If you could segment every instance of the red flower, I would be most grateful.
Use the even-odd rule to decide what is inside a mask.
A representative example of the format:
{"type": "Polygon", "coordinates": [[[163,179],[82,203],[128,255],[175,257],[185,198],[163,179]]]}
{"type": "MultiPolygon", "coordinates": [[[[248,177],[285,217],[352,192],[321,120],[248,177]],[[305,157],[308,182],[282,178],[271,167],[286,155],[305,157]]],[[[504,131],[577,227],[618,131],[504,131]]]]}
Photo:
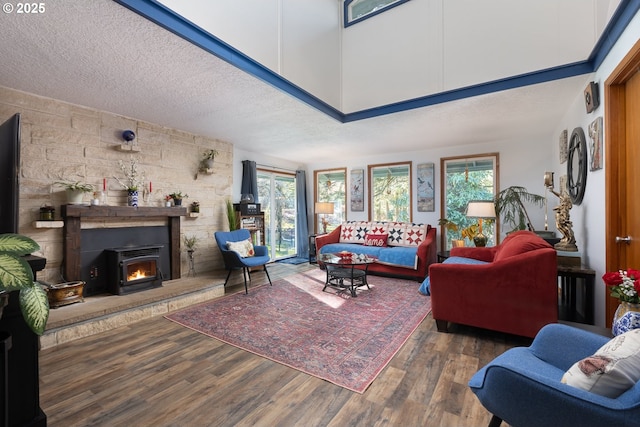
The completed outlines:
{"type": "Polygon", "coordinates": [[[640,279],[640,271],[633,269],[627,269],[627,275],[631,278],[635,280],[640,279]]]}
{"type": "Polygon", "coordinates": [[[606,272],[602,277],[603,280],[607,286],[617,286],[623,283],[623,279],[619,272],[606,272]]]}

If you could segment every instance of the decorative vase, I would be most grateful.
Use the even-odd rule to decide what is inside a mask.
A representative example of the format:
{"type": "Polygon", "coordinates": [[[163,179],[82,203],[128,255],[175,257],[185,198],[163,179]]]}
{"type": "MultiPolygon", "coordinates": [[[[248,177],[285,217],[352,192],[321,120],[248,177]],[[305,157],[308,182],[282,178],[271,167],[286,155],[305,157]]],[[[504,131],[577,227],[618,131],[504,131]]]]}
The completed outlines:
{"type": "Polygon", "coordinates": [[[172,207],[172,205],[171,201],[165,201],[165,207],[172,207]]]}
{"type": "Polygon", "coordinates": [[[127,202],[127,206],[138,207],[138,191],[136,190],[128,190],[127,202]]]}
{"type": "Polygon", "coordinates": [[[182,202],[182,199],[175,199],[174,197],[173,202],[174,200],[174,206],[181,206],[182,202]]]}
{"type": "Polygon", "coordinates": [[[612,332],[614,336],[622,334],[633,329],[640,328],[640,304],[635,304],[627,302],[621,301],[614,314],[612,325],[612,332]]]}
{"type": "Polygon", "coordinates": [[[214,159],[205,159],[203,162],[204,168],[208,170],[209,170],[213,169],[214,163],[214,159]]]}

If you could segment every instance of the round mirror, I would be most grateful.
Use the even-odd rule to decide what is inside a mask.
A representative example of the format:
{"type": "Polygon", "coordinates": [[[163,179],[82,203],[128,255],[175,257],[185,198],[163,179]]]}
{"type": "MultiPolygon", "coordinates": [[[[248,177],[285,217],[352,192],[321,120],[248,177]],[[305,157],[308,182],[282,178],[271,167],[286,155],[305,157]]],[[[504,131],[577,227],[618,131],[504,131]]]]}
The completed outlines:
{"type": "Polygon", "coordinates": [[[578,205],[582,202],[586,185],[587,169],[587,151],[585,135],[582,129],[579,127],[573,130],[569,141],[567,165],[567,189],[572,203],[578,205]]]}

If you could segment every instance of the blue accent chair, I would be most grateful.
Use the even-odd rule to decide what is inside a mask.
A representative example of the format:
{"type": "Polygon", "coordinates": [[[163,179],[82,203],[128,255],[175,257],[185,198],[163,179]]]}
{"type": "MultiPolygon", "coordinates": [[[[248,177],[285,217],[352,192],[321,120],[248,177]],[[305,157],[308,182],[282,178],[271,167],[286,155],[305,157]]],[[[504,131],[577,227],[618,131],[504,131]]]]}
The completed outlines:
{"type": "Polygon", "coordinates": [[[238,253],[227,248],[227,242],[237,242],[250,239],[250,230],[242,229],[227,232],[219,231],[214,233],[217,244],[222,254],[226,270],[230,270],[223,285],[226,286],[232,271],[242,269],[245,289],[245,293],[248,294],[247,279],[248,274],[251,281],[251,268],[262,266],[271,286],[272,285],[266,265],[270,260],[268,253],[268,248],[265,246],[254,246],[255,255],[251,257],[242,258],[238,253]]]}
{"type": "Polygon", "coordinates": [[[615,399],[602,396],[561,383],[562,376],[574,363],[593,354],[611,339],[594,333],[561,324],[548,324],[541,329],[529,347],[517,347],[506,351],[476,373],[469,382],[470,387],[484,407],[493,414],[489,426],[497,427],[504,421],[515,427],[539,426],[554,427],[570,426],[591,427],[614,426],[640,426],[640,382],[615,399]]]}

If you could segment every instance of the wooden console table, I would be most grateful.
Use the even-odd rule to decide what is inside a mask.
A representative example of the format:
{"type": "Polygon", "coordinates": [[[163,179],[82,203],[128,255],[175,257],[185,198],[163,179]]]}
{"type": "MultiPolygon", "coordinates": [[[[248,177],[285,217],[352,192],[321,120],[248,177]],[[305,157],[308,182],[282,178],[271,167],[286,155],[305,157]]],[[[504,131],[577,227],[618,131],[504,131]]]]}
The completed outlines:
{"type": "Polygon", "coordinates": [[[137,219],[144,220],[151,218],[167,218],[170,236],[170,249],[171,279],[177,279],[181,277],[180,254],[180,217],[188,215],[186,207],[145,207],[109,206],[61,205],[61,215],[64,220],[63,239],[63,262],[65,277],[68,281],[81,280],[81,219],[97,220],[133,220],[137,219]]]}
{"type": "Polygon", "coordinates": [[[594,303],[595,271],[586,266],[572,266],[558,265],[557,270],[560,285],[559,306],[559,318],[563,320],[589,324],[594,325],[594,303]],[[581,303],[582,314],[578,311],[577,300],[578,285],[580,285],[582,305],[581,303]]]}

